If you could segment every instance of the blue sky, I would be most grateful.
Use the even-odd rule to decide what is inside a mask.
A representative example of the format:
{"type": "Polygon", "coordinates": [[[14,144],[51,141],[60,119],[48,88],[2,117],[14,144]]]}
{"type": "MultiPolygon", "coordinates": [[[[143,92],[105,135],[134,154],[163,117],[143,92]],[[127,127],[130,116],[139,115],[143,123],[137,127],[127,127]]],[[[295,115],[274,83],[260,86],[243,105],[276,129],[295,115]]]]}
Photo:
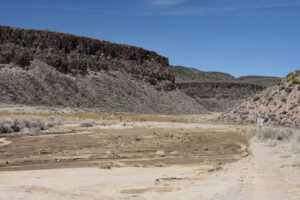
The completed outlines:
{"type": "Polygon", "coordinates": [[[231,73],[235,76],[248,75],[260,75],[283,76],[290,72],[300,68],[300,0],[8,0],[1,0],[0,5],[0,24],[25,28],[44,29],[75,34],[121,43],[139,46],[156,52],[169,58],[170,64],[187,66],[206,71],[219,71],[231,73]]]}

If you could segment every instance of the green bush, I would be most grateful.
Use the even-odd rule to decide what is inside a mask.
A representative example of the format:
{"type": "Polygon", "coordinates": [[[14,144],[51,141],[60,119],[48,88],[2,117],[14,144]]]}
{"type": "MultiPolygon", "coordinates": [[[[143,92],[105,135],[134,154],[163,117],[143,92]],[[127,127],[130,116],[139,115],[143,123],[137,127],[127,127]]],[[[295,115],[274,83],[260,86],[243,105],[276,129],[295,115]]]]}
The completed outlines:
{"type": "Polygon", "coordinates": [[[300,80],[299,80],[295,78],[293,80],[292,78],[292,83],[295,84],[299,84],[300,86],[300,80]]]}
{"type": "Polygon", "coordinates": [[[259,96],[255,96],[253,99],[255,101],[257,101],[261,98],[259,96]]]}
{"type": "Polygon", "coordinates": [[[293,79],[297,77],[297,73],[293,72],[292,72],[288,74],[287,77],[289,80],[293,79]]]}
{"type": "Polygon", "coordinates": [[[269,98],[268,99],[269,102],[273,100],[273,98],[271,97],[269,98]]]}
{"type": "Polygon", "coordinates": [[[284,97],[282,98],[281,99],[282,102],[286,102],[286,98],[284,97]]]}
{"type": "Polygon", "coordinates": [[[285,89],[285,86],[282,86],[278,89],[283,90],[285,89]]]}
{"type": "Polygon", "coordinates": [[[286,92],[288,93],[292,92],[293,88],[289,87],[290,88],[286,88],[286,92]]]}
{"type": "Polygon", "coordinates": [[[276,81],[271,84],[273,85],[280,85],[281,84],[281,80],[277,81],[276,81]]]}
{"type": "Polygon", "coordinates": [[[261,90],[257,90],[256,92],[256,96],[257,95],[261,94],[262,91],[261,90]]]}

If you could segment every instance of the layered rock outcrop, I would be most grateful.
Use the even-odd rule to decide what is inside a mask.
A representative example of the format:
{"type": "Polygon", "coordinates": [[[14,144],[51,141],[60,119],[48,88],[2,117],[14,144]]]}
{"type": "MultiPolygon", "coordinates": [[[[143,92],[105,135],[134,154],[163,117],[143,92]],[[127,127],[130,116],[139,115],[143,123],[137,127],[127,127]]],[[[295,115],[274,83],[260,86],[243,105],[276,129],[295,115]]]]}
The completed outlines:
{"type": "Polygon", "coordinates": [[[113,43],[105,41],[72,35],[48,31],[30,30],[7,27],[8,26],[0,26],[0,64],[7,64],[12,63],[25,69],[33,59],[38,59],[55,68],[61,73],[75,75],[85,75],[90,71],[96,71],[107,70],[120,71],[132,74],[136,78],[147,81],[159,89],[163,89],[169,91],[175,89],[173,74],[167,58],[163,57],[152,51],[148,51],[137,47],[113,43]]]}
{"type": "Polygon", "coordinates": [[[169,65],[168,59],[152,51],[148,51],[141,48],[83,37],[47,31],[19,29],[4,26],[0,26],[0,103],[11,104],[41,105],[54,107],[87,108],[96,112],[119,113],[166,114],[192,114],[207,113],[206,109],[195,100],[184,93],[176,89],[172,69],[169,65]]]}
{"type": "Polygon", "coordinates": [[[191,82],[189,83],[176,83],[177,88],[179,89],[199,102],[199,103],[210,111],[217,112],[224,111],[230,109],[250,96],[255,94],[256,90],[263,90],[263,87],[259,85],[243,83],[237,83],[215,82],[191,82]]]}

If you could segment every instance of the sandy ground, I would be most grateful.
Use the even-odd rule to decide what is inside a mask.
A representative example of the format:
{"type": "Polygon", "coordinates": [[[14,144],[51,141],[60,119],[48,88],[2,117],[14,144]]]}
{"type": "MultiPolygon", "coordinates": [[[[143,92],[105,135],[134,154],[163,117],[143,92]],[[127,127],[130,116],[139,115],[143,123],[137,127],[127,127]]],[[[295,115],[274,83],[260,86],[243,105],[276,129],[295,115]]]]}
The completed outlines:
{"type": "MultiPolygon", "coordinates": [[[[164,200],[168,199],[211,200],[300,200],[300,168],[293,165],[293,158],[288,147],[283,145],[271,147],[252,138],[250,148],[243,137],[232,130],[228,125],[209,125],[170,123],[148,123],[135,123],[123,128],[117,125],[112,125],[110,129],[102,127],[83,128],[81,129],[75,128],[78,132],[63,134],[27,136],[1,139],[0,145],[6,144],[0,148],[2,152],[0,161],[4,162],[8,157],[3,156],[3,152],[14,155],[8,166],[3,166],[0,175],[0,200],[7,200],[28,199],[32,200],[55,199],[67,200],[72,199],[89,200],[93,199],[102,200],[118,199],[130,200],[159,199],[164,200]],[[64,161],[50,167],[55,169],[17,171],[6,171],[15,167],[12,160],[19,160],[31,150],[36,153],[39,149],[33,148],[29,141],[38,142],[38,146],[45,150],[44,144],[54,145],[67,154],[69,148],[70,152],[75,151],[70,146],[80,147],[80,145],[84,145],[83,151],[77,151],[77,155],[63,155],[68,158],[72,156],[70,163],[78,168],[65,168],[64,161]],[[104,170],[97,160],[97,164],[82,168],[73,160],[74,156],[80,157],[90,154],[93,148],[98,155],[104,148],[95,148],[100,143],[90,141],[100,141],[117,138],[115,134],[124,136],[124,141],[136,141],[128,144],[124,149],[135,149],[135,151],[128,154],[131,160],[139,159],[133,165],[125,160],[115,159],[123,162],[123,166],[114,167],[104,170]],[[167,141],[174,141],[168,136],[172,134],[186,135],[173,144],[167,141]],[[149,151],[154,154],[140,150],[152,147],[156,149],[160,147],[165,154],[149,151]],[[176,150],[177,154],[171,164],[168,161],[178,144],[182,147],[176,150]],[[159,146],[155,145],[144,146],[151,141],[160,141],[159,146]],[[81,141],[83,136],[94,139],[79,143],[75,141],[81,141]],[[73,141],[63,146],[57,141],[66,141],[73,141]],[[183,159],[202,155],[195,160],[183,159]],[[14,150],[23,145],[18,155],[14,150]],[[107,138],[103,131],[107,131],[112,138],[107,138]],[[159,158],[159,165],[150,164],[159,158]],[[153,156],[154,159],[150,163],[145,161],[153,156]],[[153,135],[153,130],[156,134],[148,140],[146,136],[153,135]],[[140,139],[132,138],[138,134],[140,139]],[[199,147],[206,147],[210,146],[199,151],[199,147]],[[135,165],[142,161],[142,166],[135,165]],[[177,152],[186,152],[183,155],[177,152]],[[7,144],[7,140],[13,143],[7,144]],[[249,156],[247,148],[251,152],[249,156]]],[[[38,155],[34,154],[26,157],[27,162],[22,162],[19,169],[36,159],[42,161],[45,155],[55,158],[60,151],[49,151],[38,155]]],[[[95,160],[84,160],[84,163],[95,162],[95,160]]],[[[108,145],[121,145],[113,142],[108,145]]]]}
{"type": "Polygon", "coordinates": [[[280,157],[280,154],[276,153],[277,148],[270,148],[261,143],[252,142],[251,149],[253,154],[237,162],[224,166],[222,170],[215,171],[213,166],[208,165],[180,166],[176,166],[157,168],[134,168],[130,167],[116,168],[109,170],[94,168],[61,169],[43,170],[0,172],[0,200],[19,199],[29,199],[33,200],[52,199],[104,199],[126,199],[130,200],[155,199],[174,199],[229,200],[270,200],[299,199],[300,195],[300,189],[299,168],[291,168],[281,167],[286,158],[280,157]]]}
{"type": "Polygon", "coordinates": [[[28,135],[12,134],[6,134],[0,143],[0,163],[0,171],[32,169],[43,169],[69,167],[91,167],[95,166],[105,168],[116,166],[122,167],[126,166],[151,167],[176,165],[209,164],[218,167],[224,164],[238,160],[249,153],[247,152],[248,144],[248,138],[239,134],[238,132],[228,129],[224,126],[203,125],[165,122],[132,122],[124,124],[119,122],[115,124],[109,123],[109,125],[97,125],[90,127],[81,127],[77,124],[60,125],[55,128],[66,131],[60,133],[48,131],[44,133],[28,135]]]}
{"type": "Polygon", "coordinates": [[[8,145],[12,143],[11,141],[7,141],[7,139],[5,138],[0,138],[0,147],[3,147],[8,145]]]}

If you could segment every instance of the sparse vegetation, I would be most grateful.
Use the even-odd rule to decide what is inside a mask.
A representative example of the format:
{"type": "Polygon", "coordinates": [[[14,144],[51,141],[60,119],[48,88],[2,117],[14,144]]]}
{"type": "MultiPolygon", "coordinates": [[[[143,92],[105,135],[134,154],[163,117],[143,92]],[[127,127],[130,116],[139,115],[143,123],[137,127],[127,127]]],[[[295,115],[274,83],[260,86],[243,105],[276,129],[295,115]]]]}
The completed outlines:
{"type": "Polygon", "coordinates": [[[253,136],[257,138],[261,141],[263,142],[276,141],[280,143],[281,142],[288,142],[295,143],[296,141],[297,145],[300,141],[299,139],[300,137],[299,132],[293,129],[279,128],[261,127],[263,128],[250,128],[242,129],[242,132],[247,135],[253,136]]]}
{"type": "Polygon", "coordinates": [[[255,94],[255,95],[259,95],[263,92],[261,90],[257,90],[255,94]]]}
{"type": "Polygon", "coordinates": [[[291,93],[293,89],[292,87],[288,87],[290,88],[286,88],[286,92],[289,93],[291,93]]]}
{"type": "Polygon", "coordinates": [[[281,102],[286,102],[287,99],[284,97],[282,97],[281,100],[281,102]]]}
{"type": "Polygon", "coordinates": [[[284,130],[269,128],[265,128],[258,132],[257,137],[262,141],[272,140],[283,141],[289,141],[292,136],[293,136],[294,132],[291,130],[284,130]]]}
{"type": "Polygon", "coordinates": [[[48,129],[47,128],[47,126],[37,118],[0,118],[0,134],[7,133],[21,132],[24,133],[36,133],[42,130],[48,129]]]}
{"type": "Polygon", "coordinates": [[[253,99],[255,101],[257,101],[261,98],[259,96],[255,96],[253,99]]]}
{"type": "Polygon", "coordinates": [[[293,80],[292,78],[292,83],[295,84],[296,84],[300,85],[300,80],[299,80],[295,78],[293,80]]]}
{"type": "Polygon", "coordinates": [[[121,118],[125,121],[145,121],[166,122],[170,122],[175,119],[179,122],[183,122],[184,121],[184,117],[177,116],[179,117],[174,118],[174,116],[154,115],[141,115],[135,114],[137,115],[131,114],[133,115],[127,114],[91,114],[71,113],[10,113],[12,114],[6,113],[0,113],[0,117],[6,118],[9,117],[31,117],[33,116],[54,119],[52,120],[59,118],[73,118],[82,119],[103,120],[118,120],[121,118]]]}
{"type": "Polygon", "coordinates": [[[271,97],[269,97],[268,100],[270,102],[274,99],[271,97]]]}
{"type": "Polygon", "coordinates": [[[280,85],[281,84],[281,80],[280,80],[273,82],[272,85],[280,85]]]}
{"type": "Polygon", "coordinates": [[[280,90],[284,90],[285,88],[285,86],[280,86],[279,88],[280,90]]]}
{"type": "Polygon", "coordinates": [[[93,124],[89,122],[84,122],[80,124],[80,127],[93,127],[93,124]]]}

